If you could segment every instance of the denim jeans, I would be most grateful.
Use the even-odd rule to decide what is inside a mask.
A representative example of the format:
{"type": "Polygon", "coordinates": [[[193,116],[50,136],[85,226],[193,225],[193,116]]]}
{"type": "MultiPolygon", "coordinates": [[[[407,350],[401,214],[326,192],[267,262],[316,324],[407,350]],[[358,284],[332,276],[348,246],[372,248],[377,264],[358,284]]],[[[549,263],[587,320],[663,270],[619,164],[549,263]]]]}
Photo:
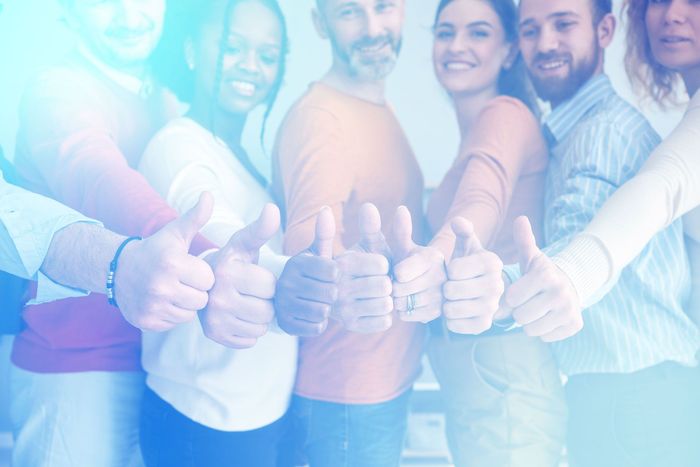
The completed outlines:
{"type": "Polygon", "coordinates": [[[395,467],[399,465],[407,426],[407,420],[411,391],[409,390],[390,401],[374,404],[340,404],[321,401],[295,396],[292,407],[297,440],[311,467],[395,467]]]}
{"type": "Polygon", "coordinates": [[[141,418],[141,450],[147,467],[269,467],[288,466],[285,459],[285,442],[289,432],[288,420],[286,416],[266,426],[254,430],[235,432],[220,431],[195,422],[174,408],[147,387],[143,400],[141,418]]]}
{"type": "Polygon", "coordinates": [[[556,363],[547,345],[520,332],[506,334],[487,336],[454,336],[449,339],[440,335],[433,335],[428,346],[428,355],[433,369],[440,384],[446,411],[446,432],[455,467],[558,467],[566,436],[567,409],[564,392],[556,363]]]}
{"type": "Polygon", "coordinates": [[[568,441],[569,463],[570,467],[700,467],[700,369],[684,367],[675,363],[667,362],[629,374],[585,374],[570,377],[565,390],[570,408],[568,441]]]}
{"type": "Polygon", "coordinates": [[[138,426],[140,403],[144,387],[145,375],[140,372],[91,372],[44,374],[26,371],[13,365],[10,370],[11,402],[11,415],[15,440],[13,452],[13,466],[22,467],[134,467],[143,465],[138,444],[138,426]]]}

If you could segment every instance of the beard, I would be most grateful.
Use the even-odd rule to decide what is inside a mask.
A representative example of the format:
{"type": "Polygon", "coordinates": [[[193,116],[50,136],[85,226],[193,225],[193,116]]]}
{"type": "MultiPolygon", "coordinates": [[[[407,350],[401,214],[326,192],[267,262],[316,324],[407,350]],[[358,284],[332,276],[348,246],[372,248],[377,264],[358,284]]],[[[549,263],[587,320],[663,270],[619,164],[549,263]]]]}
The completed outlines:
{"type": "Polygon", "coordinates": [[[352,76],[362,81],[378,81],[384,79],[392,72],[395,67],[402,44],[401,39],[388,34],[372,38],[365,37],[344,48],[339,44],[335,37],[331,34],[330,39],[334,52],[347,66],[352,76]],[[375,54],[364,54],[362,50],[368,48],[383,48],[375,54]]]}
{"type": "Polygon", "coordinates": [[[537,76],[529,70],[529,74],[533,85],[539,98],[547,102],[552,102],[559,103],[567,100],[574,96],[583,85],[592,77],[596,70],[602,49],[594,42],[591,56],[585,58],[576,63],[573,61],[573,57],[569,54],[559,54],[555,52],[547,54],[538,54],[535,58],[534,63],[536,67],[539,62],[554,60],[558,58],[568,61],[570,69],[568,75],[562,78],[542,78],[537,76]]]}

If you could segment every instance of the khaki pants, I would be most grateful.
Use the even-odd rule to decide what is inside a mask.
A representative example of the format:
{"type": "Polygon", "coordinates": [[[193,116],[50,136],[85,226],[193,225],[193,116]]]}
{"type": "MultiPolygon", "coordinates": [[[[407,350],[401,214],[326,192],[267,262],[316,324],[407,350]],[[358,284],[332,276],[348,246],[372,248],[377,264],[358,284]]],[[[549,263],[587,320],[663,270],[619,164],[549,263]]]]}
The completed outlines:
{"type": "Polygon", "coordinates": [[[428,353],[432,367],[441,386],[446,412],[448,442],[456,467],[551,467],[558,466],[566,436],[567,412],[565,397],[556,363],[547,345],[520,332],[494,336],[460,336],[450,339],[440,336],[431,337],[428,353]]]}

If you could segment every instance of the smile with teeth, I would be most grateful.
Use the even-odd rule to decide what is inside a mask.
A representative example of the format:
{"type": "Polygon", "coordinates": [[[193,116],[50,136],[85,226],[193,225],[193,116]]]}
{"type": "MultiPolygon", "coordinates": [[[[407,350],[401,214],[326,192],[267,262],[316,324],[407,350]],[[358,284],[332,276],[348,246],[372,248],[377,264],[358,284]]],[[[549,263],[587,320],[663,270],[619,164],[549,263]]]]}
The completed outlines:
{"type": "Polygon", "coordinates": [[[475,65],[467,62],[452,61],[444,63],[444,68],[448,71],[462,71],[469,70],[475,68],[475,65]]]}
{"type": "Polygon", "coordinates": [[[230,83],[233,89],[239,94],[244,96],[249,97],[254,95],[256,91],[256,85],[249,82],[241,81],[235,80],[237,81],[231,81],[230,83]]]}
{"type": "Polygon", "coordinates": [[[550,61],[542,63],[539,66],[542,70],[549,71],[557,69],[562,67],[566,65],[567,62],[564,60],[556,60],[554,61],[550,61]]]}
{"type": "Polygon", "coordinates": [[[384,49],[389,43],[385,41],[379,43],[368,46],[362,47],[358,47],[357,49],[360,53],[367,54],[371,54],[376,53],[384,49]]]}

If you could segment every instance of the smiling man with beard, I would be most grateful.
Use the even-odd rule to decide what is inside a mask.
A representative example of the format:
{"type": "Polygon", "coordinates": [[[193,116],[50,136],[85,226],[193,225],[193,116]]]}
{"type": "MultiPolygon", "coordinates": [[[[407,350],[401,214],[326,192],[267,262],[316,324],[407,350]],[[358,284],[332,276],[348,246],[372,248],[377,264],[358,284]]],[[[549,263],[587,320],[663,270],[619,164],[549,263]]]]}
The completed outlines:
{"type": "MultiPolygon", "coordinates": [[[[557,291],[573,285],[558,270],[562,257],[548,258],[561,252],[589,223],[606,200],[638,170],[661,140],[643,116],[617,95],[603,69],[604,49],[611,43],[615,27],[610,0],[522,0],[520,4],[520,48],[532,79],[541,98],[550,102],[553,108],[544,125],[551,149],[545,196],[545,254],[538,250],[528,224],[520,219],[515,229],[523,276],[507,289],[505,302],[514,309],[513,316],[527,334],[551,343],[560,368],[568,377],[566,389],[569,406],[568,451],[571,466],[700,466],[696,441],[692,435],[700,415],[700,376],[695,355],[700,343],[700,332],[681,308],[689,293],[689,272],[680,220],[659,232],[637,258],[618,277],[609,294],[583,312],[579,300],[562,300],[557,291]]],[[[518,275],[513,267],[505,269],[514,280],[518,275]]]]}
{"type": "MultiPolygon", "coordinates": [[[[400,49],[404,7],[403,0],[318,0],[313,15],[317,32],[330,42],[333,58],[332,68],[300,98],[288,113],[279,132],[274,153],[273,185],[286,217],[285,254],[294,254],[306,249],[313,238],[315,213],[324,205],[330,206],[336,218],[337,231],[334,253],[340,256],[363,236],[356,225],[360,208],[366,201],[376,204],[386,227],[390,224],[399,205],[407,206],[416,220],[420,220],[423,180],[417,161],[397,120],[384,97],[384,79],[393,69],[400,49]]],[[[381,284],[376,293],[365,288],[368,299],[350,309],[339,297],[327,329],[320,336],[301,339],[293,409],[304,450],[312,466],[398,466],[404,437],[411,387],[419,372],[424,333],[419,324],[393,319],[388,262],[382,258],[375,268],[367,261],[367,283],[381,284]]],[[[377,246],[366,245],[368,255],[386,252],[381,232],[376,232],[377,246]]],[[[415,233],[420,237],[419,221],[415,233]]]]}

